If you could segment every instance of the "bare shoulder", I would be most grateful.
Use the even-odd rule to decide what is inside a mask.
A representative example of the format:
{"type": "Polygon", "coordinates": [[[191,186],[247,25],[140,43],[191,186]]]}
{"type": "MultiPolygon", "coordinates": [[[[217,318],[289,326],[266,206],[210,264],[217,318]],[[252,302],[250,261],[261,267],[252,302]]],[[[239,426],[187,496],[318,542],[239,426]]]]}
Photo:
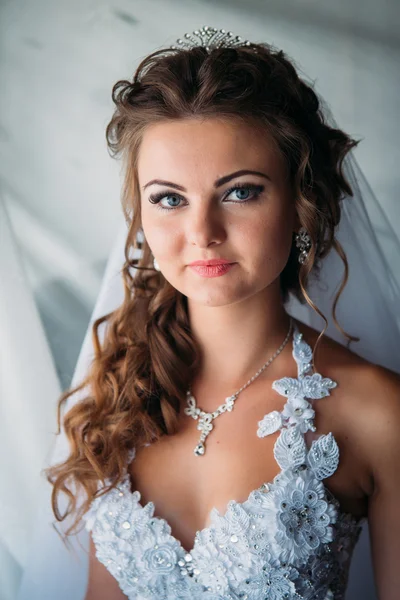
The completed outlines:
{"type": "MultiPolygon", "coordinates": [[[[324,335],[316,352],[316,370],[324,376],[329,377],[338,383],[337,389],[328,402],[320,405],[328,416],[333,428],[340,432],[343,442],[347,439],[363,458],[373,481],[377,482],[391,461],[400,459],[400,437],[398,433],[400,429],[400,375],[386,368],[368,361],[334,340],[324,335]]],[[[313,347],[320,333],[312,328],[300,323],[299,328],[304,334],[306,341],[313,347]]]]}
{"type": "Polygon", "coordinates": [[[84,600],[126,600],[127,596],[122,592],[116,580],[103,564],[98,559],[96,555],[96,549],[91,534],[89,540],[89,574],[85,597],[84,600]]]}
{"type": "MultiPolygon", "coordinates": [[[[400,406],[400,374],[382,366],[370,362],[336,341],[324,335],[316,352],[316,366],[318,371],[334,379],[338,379],[340,383],[346,383],[348,391],[351,391],[351,397],[355,403],[362,402],[364,407],[368,406],[371,411],[375,412],[397,411],[400,406]]],[[[301,323],[300,328],[307,342],[313,347],[320,332],[306,325],[301,323]]]]}

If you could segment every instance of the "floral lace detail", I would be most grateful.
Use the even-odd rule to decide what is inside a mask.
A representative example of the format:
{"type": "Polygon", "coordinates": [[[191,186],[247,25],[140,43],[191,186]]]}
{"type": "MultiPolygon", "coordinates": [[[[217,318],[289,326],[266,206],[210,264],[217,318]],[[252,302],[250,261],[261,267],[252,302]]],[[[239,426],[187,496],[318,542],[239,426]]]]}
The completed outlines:
{"type": "Polygon", "coordinates": [[[294,599],[299,598],[294,581],[298,578],[299,574],[297,570],[290,566],[283,567],[278,560],[273,559],[271,555],[267,552],[265,564],[262,567],[260,573],[251,579],[248,577],[240,587],[239,595],[241,592],[249,600],[257,600],[266,598],[269,600],[294,599]]]}
{"type": "Polygon", "coordinates": [[[306,375],[312,368],[312,351],[310,347],[303,339],[303,335],[295,325],[293,339],[293,349],[292,354],[298,365],[298,379],[286,377],[273,382],[272,388],[288,399],[282,411],[274,411],[268,414],[258,423],[259,427],[256,435],[263,437],[279,430],[283,426],[297,426],[303,434],[309,430],[315,431],[313,420],[315,412],[307,399],[319,399],[330,395],[329,390],[335,388],[337,383],[328,378],[324,378],[318,373],[306,375]]]}
{"type": "MultiPolygon", "coordinates": [[[[140,491],[131,492],[128,469],[120,485],[94,499],[89,510],[84,516],[87,531],[91,531],[98,559],[108,568],[130,600],[170,599],[187,600],[343,600],[351,556],[361,530],[361,521],[340,511],[339,503],[321,481],[334,473],[339,463],[339,449],[332,433],[322,435],[307,448],[303,434],[313,428],[314,411],[307,399],[315,399],[327,396],[336,383],[318,374],[308,375],[313,354],[295,326],[293,337],[293,354],[298,366],[298,379],[286,378],[274,382],[273,388],[288,399],[282,410],[269,413],[258,424],[257,436],[262,437],[281,430],[274,446],[274,456],[281,470],[274,480],[252,491],[244,502],[229,501],[224,515],[214,508],[210,512],[211,525],[196,533],[193,549],[188,553],[173,535],[167,520],[154,516],[154,503],[140,504],[140,491]]],[[[135,457],[133,448],[129,455],[129,462],[135,457]]]]}
{"type": "Polygon", "coordinates": [[[321,482],[317,482],[311,473],[305,470],[295,475],[286,473],[280,477],[273,494],[264,495],[262,507],[269,517],[268,522],[274,555],[285,562],[298,566],[302,564],[324,544],[333,540],[332,525],[336,520],[337,516],[336,509],[325,500],[325,489],[321,482]]]}

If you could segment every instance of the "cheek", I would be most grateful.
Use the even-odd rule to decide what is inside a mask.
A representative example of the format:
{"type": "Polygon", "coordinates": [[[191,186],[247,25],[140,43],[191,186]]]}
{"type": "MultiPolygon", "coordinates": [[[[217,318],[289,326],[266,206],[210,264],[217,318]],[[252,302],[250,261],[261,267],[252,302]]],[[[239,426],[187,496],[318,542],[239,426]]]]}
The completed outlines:
{"type": "Polygon", "coordinates": [[[275,270],[282,270],[286,264],[289,257],[293,239],[293,225],[287,213],[276,218],[263,217],[252,223],[250,227],[245,227],[241,228],[241,233],[242,239],[241,244],[253,258],[256,267],[259,268],[263,265],[267,264],[275,270]]]}
{"type": "Polygon", "coordinates": [[[147,219],[145,215],[142,215],[142,224],[145,237],[153,253],[162,260],[166,257],[171,257],[177,250],[179,243],[179,231],[177,227],[172,225],[172,219],[170,224],[167,219],[163,219],[163,222],[159,222],[153,217],[147,219]]]}

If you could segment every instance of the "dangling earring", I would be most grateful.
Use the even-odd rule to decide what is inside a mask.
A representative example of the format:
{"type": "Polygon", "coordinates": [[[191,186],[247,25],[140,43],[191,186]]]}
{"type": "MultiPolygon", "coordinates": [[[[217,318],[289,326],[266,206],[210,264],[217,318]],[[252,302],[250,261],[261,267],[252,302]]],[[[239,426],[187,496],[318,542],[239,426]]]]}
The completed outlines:
{"type": "Polygon", "coordinates": [[[298,258],[299,263],[302,264],[305,262],[308,257],[311,247],[312,243],[311,238],[307,231],[304,227],[301,227],[295,237],[296,246],[299,248],[300,252],[298,258]]]}
{"type": "Polygon", "coordinates": [[[154,257],[153,262],[154,268],[158,271],[160,271],[160,268],[158,263],[156,259],[154,257]]]}
{"type": "Polygon", "coordinates": [[[145,241],[144,232],[141,226],[137,229],[136,238],[137,244],[139,249],[141,249],[144,242],[145,241]]]}

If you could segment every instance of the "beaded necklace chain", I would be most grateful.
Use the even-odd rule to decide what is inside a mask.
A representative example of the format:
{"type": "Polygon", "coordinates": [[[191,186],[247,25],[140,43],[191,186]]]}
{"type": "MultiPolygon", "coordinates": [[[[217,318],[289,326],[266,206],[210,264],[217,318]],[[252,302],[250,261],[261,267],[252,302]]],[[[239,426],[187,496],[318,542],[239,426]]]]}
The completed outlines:
{"type": "Polygon", "coordinates": [[[210,413],[204,411],[197,406],[196,401],[189,388],[187,392],[187,401],[188,407],[184,408],[184,413],[199,421],[197,429],[201,431],[199,442],[194,449],[195,456],[202,456],[205,452],[205,440],[214,427],[212,421],[224,412],[233,410],[234,404],[239,394],[255,380],[272,362],[282,351],[288,342],[293,328],[293,320],[291,316],[289,330],[284,341],[274,354],[268,360],[250,380],[232,395],[226,398],[224,403],[219,406],[215,411],[210,413]]]}

